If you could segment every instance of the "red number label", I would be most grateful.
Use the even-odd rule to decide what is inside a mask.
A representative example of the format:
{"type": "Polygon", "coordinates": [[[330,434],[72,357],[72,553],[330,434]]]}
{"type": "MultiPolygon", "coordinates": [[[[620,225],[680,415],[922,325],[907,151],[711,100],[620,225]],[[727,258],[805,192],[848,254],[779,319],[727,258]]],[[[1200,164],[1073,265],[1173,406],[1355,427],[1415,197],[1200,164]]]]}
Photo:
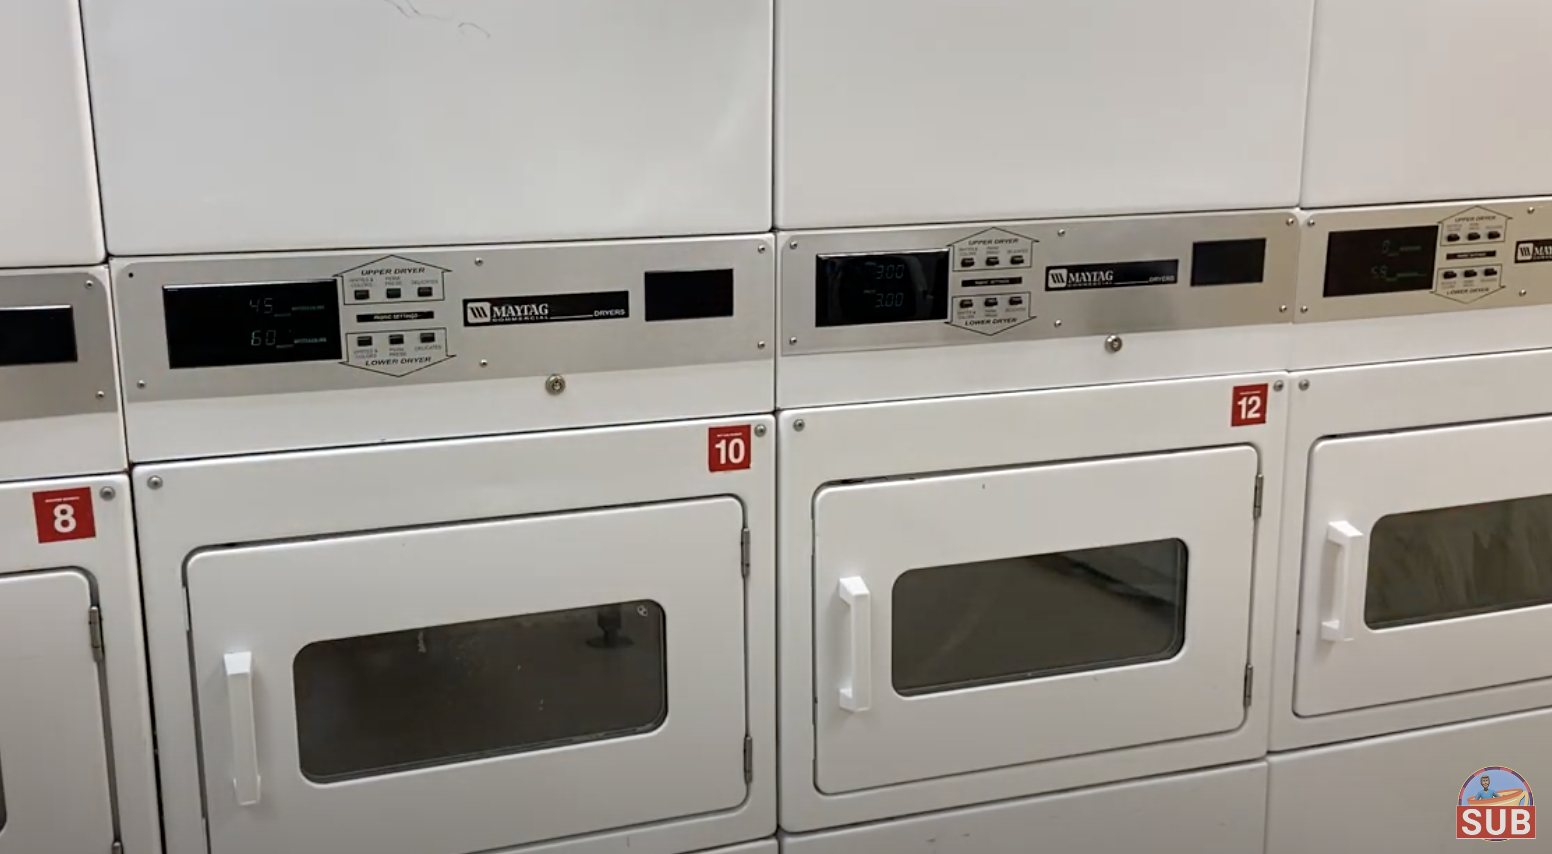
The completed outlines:
{"type": "Polygon", "coordinates": [[[91,488],[79,488],[38,492],[33,493],[33,500],[38,543],[45,543],[94,538],[96,533],[91,488]]]}
{"type": "Polygon", "coordinates": [[[708,469],[712,473],[748,469],[751,463],[750,458],[751,425],[716,427],[708,429],[708,469]]]}
{"type": "Polygon", "coordinates": [[[1230,425],[1234,427],[1264,425],[1267,420],[1267,408],[1269,388],[1267,384],[1245,386],[1237,386],[1233,388],[1230,425]]]}

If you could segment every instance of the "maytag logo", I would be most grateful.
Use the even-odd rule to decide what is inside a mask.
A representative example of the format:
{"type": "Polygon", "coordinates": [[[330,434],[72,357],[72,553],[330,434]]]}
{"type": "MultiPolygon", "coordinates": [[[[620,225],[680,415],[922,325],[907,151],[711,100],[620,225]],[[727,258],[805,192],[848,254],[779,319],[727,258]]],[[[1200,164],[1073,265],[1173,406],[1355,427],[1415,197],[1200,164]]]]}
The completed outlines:
{"type": "Polygon", "coordinates": [[[1529,241],[1520,241],[1516,247],[1516,263],[1552,262],[1552,239],[1540,239],[1529,241]]]}
{"type": "Polygon", "coordinates": [[[1179,282],[1179,260],[1168,260],[1120,262],[1047,267],[1047,290],[1088,289],[1173,284],[1179,282]]]}
{"type": "Polygon", "coordinates": [[[464,301],[466,326],[512,325],[553,322],[629,318],[629,293],[625,291],[523,296],[464,301]]]}
{"type": "Polygon", "coordinates": [[[1070,271],[1064,268],[1048,270],[1048,286],[1052,288],[1081,287],[1089,287],[1114,284],[1115,274],[1113,270],[1070,271]]]}

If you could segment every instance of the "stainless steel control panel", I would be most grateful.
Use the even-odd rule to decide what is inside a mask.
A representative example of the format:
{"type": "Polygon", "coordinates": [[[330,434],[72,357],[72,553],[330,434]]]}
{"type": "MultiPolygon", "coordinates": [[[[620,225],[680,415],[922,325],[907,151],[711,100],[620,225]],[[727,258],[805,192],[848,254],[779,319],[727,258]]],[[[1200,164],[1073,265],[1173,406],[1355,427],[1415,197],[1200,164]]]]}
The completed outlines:
{"type": "Polygon", "coordinates": [[[1286,323],[1294,294],[1300,232],[1292,211],[1126,217],[942,227],[797,232],[781,234],[782,354],[797,355],[1054,339],[1111,334],[1286,323]]]}
{"type": "Polygon", "coordinates": [[[0,273],[0,422],[116,413],[119,405],[108,282],[104,268],[88,268],[73,270],[0,273]]]}
{"type": "Polygon", "coordinates": [[[1301,214],[1305,232],[1301,254],[1295,322],[1304,323],[1443,313],[1552,303],[1552,198],[1491,201],[1308,211],[1301,214]]]}

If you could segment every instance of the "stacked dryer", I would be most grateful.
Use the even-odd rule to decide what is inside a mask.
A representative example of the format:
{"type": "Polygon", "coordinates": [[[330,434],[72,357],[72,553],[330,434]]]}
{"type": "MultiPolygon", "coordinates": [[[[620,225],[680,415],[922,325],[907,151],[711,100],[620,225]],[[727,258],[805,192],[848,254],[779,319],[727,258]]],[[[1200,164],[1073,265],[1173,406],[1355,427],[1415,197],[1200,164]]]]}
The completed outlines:
{"type": "Polygon", "coordinates": [[[775,822],[774,457],[775,255],[769,231],[770,0],[542,0],[354,0],[322,6],[87,0],[87,21],[125,379],[125,415],[141,551],[169,854],[592,852],[774,851],[775,822]]]}
{"type": "Polygon", "coordinates": [[[1311,3],[1248,4],[1226,0],[1076,3],[778,0],[776,213],[781,256],[780,411],[781,815],[784,849],[801,854],[954,850],[962,852],[1168,850],[1241,854],[1263,843],[1273,604],[1286,400],[1285,363],[1300,232],[1296,219],[1311,3]]]}
{"type": "Polygon", "coordinates": [[[44,0],[21,0],[0,5],[0,108],[8,129],[0,138],[0,853],[57,854],[80,852],[155,854],[160,850],[149,710],[130,497],[126,475],[108,279],[105,270],[79,16],[75,5],[44,0]]]}
{"type": "Polygon", "coordinates": [[[1454,805],[1531,805],[1530,786],[1552,779],[1552,674],[1552,474],[1545,451],[1552,439],[1552,200],[1552,171],[1543,143],[1552,128],[1546,111],[1525,108],[1540,96],[1552,9],[1533,0],[1494,0],[1465,7],[1440,0],[1321,1],[1317,11],[1303,204],[1306,208],[1296,321],[1282,558],[1268,845],[1270,854],[1328,850],[1442,850],[1456,835],[1454,805]]]}

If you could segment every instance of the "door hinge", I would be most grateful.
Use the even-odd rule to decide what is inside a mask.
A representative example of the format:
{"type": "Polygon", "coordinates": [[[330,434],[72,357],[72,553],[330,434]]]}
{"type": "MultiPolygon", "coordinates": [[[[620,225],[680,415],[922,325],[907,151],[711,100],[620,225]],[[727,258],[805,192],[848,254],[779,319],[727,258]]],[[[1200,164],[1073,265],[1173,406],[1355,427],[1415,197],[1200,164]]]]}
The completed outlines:
{"type": "Polygon", "coordinates": [[[744,778],[747,786],[752,783],[753,773],[753,742],[751,737],[746,734],[743,745],[743,768],[744,778]]]}
{"type": "Polygon", "coordinates": [[[748,578],[750,573],[750,530],[746,527],[741,530],[741,540],[740,544],[741,552],[741,573],[744,578],[748,578]]]}
{"type": "Polygon", "coordinates": [[[1243,704],[1245,708],[1249,708],[1252,704],[1254,667],[1247,664],[1244,675],[1243,692],[1243,704]]]}
{"type": "Polygon", "coordinates": [[[1253,519],[1259,519],[1262,514],[1264,487],[1264,475],[1258,473],[1255,480],[1253,499],[1253,519]]]}
{"type": "Polygon", "coordinates": [[[101,609],[97,606],[91,606],[88,611],[87,619],[90,642],[94,661],[100,663],[104,661],[105,654],[102,627],[101,609]]]}

